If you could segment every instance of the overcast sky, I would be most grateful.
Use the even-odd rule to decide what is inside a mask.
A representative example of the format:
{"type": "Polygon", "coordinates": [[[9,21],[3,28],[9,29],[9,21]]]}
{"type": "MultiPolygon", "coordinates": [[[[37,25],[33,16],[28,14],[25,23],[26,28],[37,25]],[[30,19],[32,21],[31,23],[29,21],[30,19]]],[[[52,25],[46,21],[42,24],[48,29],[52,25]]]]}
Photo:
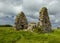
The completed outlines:
{"type": "Polygon", "coordinates": [[[47,7],[48,8],[48,12],[52,25],[52,27],[59,27],[60,25],[60,0],[0,0],[0,24],[14,24],[15,20],[14,22],[15,18],[15,17],[19,12],[23,11],[25,14],[27,18],[28,22],[38,22],[39,14],[40,9],[43,7],[47,7]]]}

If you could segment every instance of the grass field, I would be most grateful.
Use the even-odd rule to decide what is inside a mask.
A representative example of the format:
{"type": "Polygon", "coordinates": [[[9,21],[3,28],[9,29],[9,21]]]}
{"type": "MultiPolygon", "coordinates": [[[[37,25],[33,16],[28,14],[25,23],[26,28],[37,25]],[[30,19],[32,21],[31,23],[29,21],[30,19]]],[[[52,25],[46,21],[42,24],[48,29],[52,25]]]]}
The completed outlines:
{"type": "Polygon", "coordinates": [[[27,32],[23,31],[16,31],[12,29],[14,28],[10,27],[0,27],[0,43],[60,43],[60,29],[54,30],[54,31],[50,33],[42,34],[34,33],[26,31],[27,32]]]}

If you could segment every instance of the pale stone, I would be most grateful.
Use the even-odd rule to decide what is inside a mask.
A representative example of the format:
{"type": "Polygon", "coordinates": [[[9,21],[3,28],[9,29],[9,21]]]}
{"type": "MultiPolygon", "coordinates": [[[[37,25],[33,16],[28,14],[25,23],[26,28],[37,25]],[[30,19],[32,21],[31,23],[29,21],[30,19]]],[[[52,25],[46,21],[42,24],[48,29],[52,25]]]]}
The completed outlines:
{"type": "Polygon", "coordinates": [[[29,22],[28,29],[26,29],[30,31],[33,32],[33,29],[36,28],[36,23],[32,22],[30,24],[29,22]]]}

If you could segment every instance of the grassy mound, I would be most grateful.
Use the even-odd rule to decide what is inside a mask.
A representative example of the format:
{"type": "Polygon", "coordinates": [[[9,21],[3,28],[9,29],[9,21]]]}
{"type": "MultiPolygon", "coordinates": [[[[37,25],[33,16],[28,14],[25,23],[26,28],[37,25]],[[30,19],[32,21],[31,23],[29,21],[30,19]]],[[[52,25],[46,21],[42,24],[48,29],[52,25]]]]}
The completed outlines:
{"type": "Polygon", "coordinates": [[[29,32],[27,31],[28,32],[22,31],[14,31],[12,27],[0,27],[0,43],[60,43],[60,30],[58,29],[59,30],[55,30],[51,33],[41,34],[29,32]]]}

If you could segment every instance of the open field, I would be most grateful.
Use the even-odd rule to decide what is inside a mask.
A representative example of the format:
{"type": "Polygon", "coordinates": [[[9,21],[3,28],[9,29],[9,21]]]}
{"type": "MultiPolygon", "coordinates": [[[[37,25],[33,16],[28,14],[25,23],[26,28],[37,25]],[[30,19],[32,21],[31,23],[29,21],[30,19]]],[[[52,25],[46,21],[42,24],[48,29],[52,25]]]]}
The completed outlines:
{"type": "Polygon", "coordinates": [[[43,34],[41,34],[29,32],[27,31],[28,32],[22,31],[16,31],[12,29],[14,28],[10,27],[0,27],[0,43],[60,43],[60,29],[55,30],[52,32],[48,34],[49,33],[43,34]]]}

